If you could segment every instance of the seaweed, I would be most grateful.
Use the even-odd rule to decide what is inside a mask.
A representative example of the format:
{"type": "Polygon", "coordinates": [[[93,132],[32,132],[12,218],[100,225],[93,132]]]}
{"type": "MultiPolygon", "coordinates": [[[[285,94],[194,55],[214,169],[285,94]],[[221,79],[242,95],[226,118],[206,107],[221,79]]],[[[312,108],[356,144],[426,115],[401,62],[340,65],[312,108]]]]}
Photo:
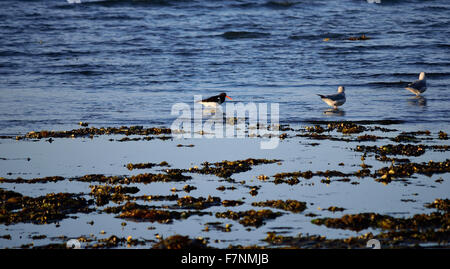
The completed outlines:
{"type": "Polygon", "coordinates": [[[303,202],[295,200],[285,200],[287,201],[279,200],[267,200],[269,201],[259,202],[254,202],[253,201],[252,206],[266,207],[270,207],[280,209],[297,213],[304,211],[307,207],[305,202],[303,202]]]}
{"type": "Polygon", "coordinates": [[[249,158],[245,160],[229,161],[225,161],[213,163],[206,162],[202,163],[202,168],[194,167],[184,171],[193,173],[206,174],[211,174],[215,175],[219,177],[226,178],[230,177],[232,174],[244,172],[251,170],[253,166],[263,164],[268,164],[280,162],[280,160],[256,159],[249,158]]]}
{"type": "Polygon", "coordinates": [[[261,210],[257,211],[255,210],[251,210],[240,212],[236,212],[229,210],[225,212],[217,212],[216,215],[217,218],[226,218],[234,220],[239,220],[239,223],[245,226],[250,226],[259,227],[265,224],[264,220],[274,219],[283,214],[279,212],[273,212],[270,210],[261,210]]]}

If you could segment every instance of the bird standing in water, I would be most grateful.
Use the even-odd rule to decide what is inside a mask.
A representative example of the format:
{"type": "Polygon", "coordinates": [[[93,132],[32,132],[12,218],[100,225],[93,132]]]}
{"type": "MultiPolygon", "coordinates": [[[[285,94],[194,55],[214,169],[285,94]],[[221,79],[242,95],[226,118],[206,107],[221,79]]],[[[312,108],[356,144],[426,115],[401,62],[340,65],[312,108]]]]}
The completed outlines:
{"type": "Polygon", "coordinates": [[[221,104],[225,101],[225,98],[229,98],[231,100],[233,99],[225,94],[227,93],[221,93],[221,94],[214,96],[208,98],[200,101],[201,104],[207,107],[216,107],[221,104]]]}
{"type": "Polygon", "coordinates": [[[406,89],[410,91],[418,96],[422,93],[426,91],[427,87],[425,73],[423,72],[421,72],[419,76],[419,80],[417,80],[411,83],[409,83],[405,89],[406,89]]]}
{"type": "Polygon", "coordinates": [[[345,89],[343,86],[339,86],[338,89],[338,93],[336,94],[328,95],[324,95],[318,94],[324,102],[335,109],[337,109],[337,107],[343,105],[346,101],[345,93],[345,89]]]}

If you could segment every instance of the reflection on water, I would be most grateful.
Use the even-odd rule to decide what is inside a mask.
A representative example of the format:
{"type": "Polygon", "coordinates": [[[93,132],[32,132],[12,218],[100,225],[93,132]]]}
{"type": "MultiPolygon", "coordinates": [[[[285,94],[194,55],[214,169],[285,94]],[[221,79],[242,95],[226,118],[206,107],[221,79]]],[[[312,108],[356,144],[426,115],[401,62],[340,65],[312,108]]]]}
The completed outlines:
{"type": "Polygon", "coordinates": [[[328,109],[324,111],[323,114],[329,116],[345,116],[345,112],[344,110],[334,109],[328,109]]]}
{"type": "Polygon", "coordinates": [[[202,109],[202,115],[205,116],[209,116],[220,115],[224,114],[222,109],[221,106],[216,106],[218,107],[206,107],[202,109]]]}
{"type": "Polygon", "coordinates": [[[425,97],[421,96],[415,96],[408,99],[408,103],[411,105],[416,106],[426,107],[427,105],[427,99],[425,97]]]}

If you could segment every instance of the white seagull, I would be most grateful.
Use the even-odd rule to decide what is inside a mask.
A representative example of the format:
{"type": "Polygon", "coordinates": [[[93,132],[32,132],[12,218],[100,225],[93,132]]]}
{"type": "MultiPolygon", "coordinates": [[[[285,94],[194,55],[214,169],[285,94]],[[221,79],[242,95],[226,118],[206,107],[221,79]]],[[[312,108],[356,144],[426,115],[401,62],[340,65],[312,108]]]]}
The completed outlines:
{"type": "Polygon", "coordinates": [[[419,76],[419,80],[417,80],[407,85],[406,89],[410,91],[418,96],[422,93],[426,91],[427,87],[426,82],[425,72],[421,72],[419,76]]]}
{"type": "Polygon", "coordinates": [[[339,86],[338,89],[338,93],[336,94],[328,95],[324,95],[318,94],[324,102],[331,106],[335,109],[337,109],[337,107],[343,105],[346,101],[345,93],[345,89],[343,86],[339,86]]]}

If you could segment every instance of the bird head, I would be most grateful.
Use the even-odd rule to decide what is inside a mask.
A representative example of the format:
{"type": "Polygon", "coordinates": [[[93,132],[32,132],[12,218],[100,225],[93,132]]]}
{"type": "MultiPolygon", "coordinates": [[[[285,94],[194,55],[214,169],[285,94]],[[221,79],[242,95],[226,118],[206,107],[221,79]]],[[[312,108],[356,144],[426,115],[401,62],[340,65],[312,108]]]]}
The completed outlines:
{"type": "Polygon", "coordinates": [[[221,98],[225,98],[225,97],[230,99],[231,100],[233,99],[225,94],[227,93],[222,93],[220,94],[221,98]]]}
{"type": "Polygon", "coordinates": [[[425,79],[425,72],[421,72],[419,76],[419,80],[421,80],[425,79]]]}

